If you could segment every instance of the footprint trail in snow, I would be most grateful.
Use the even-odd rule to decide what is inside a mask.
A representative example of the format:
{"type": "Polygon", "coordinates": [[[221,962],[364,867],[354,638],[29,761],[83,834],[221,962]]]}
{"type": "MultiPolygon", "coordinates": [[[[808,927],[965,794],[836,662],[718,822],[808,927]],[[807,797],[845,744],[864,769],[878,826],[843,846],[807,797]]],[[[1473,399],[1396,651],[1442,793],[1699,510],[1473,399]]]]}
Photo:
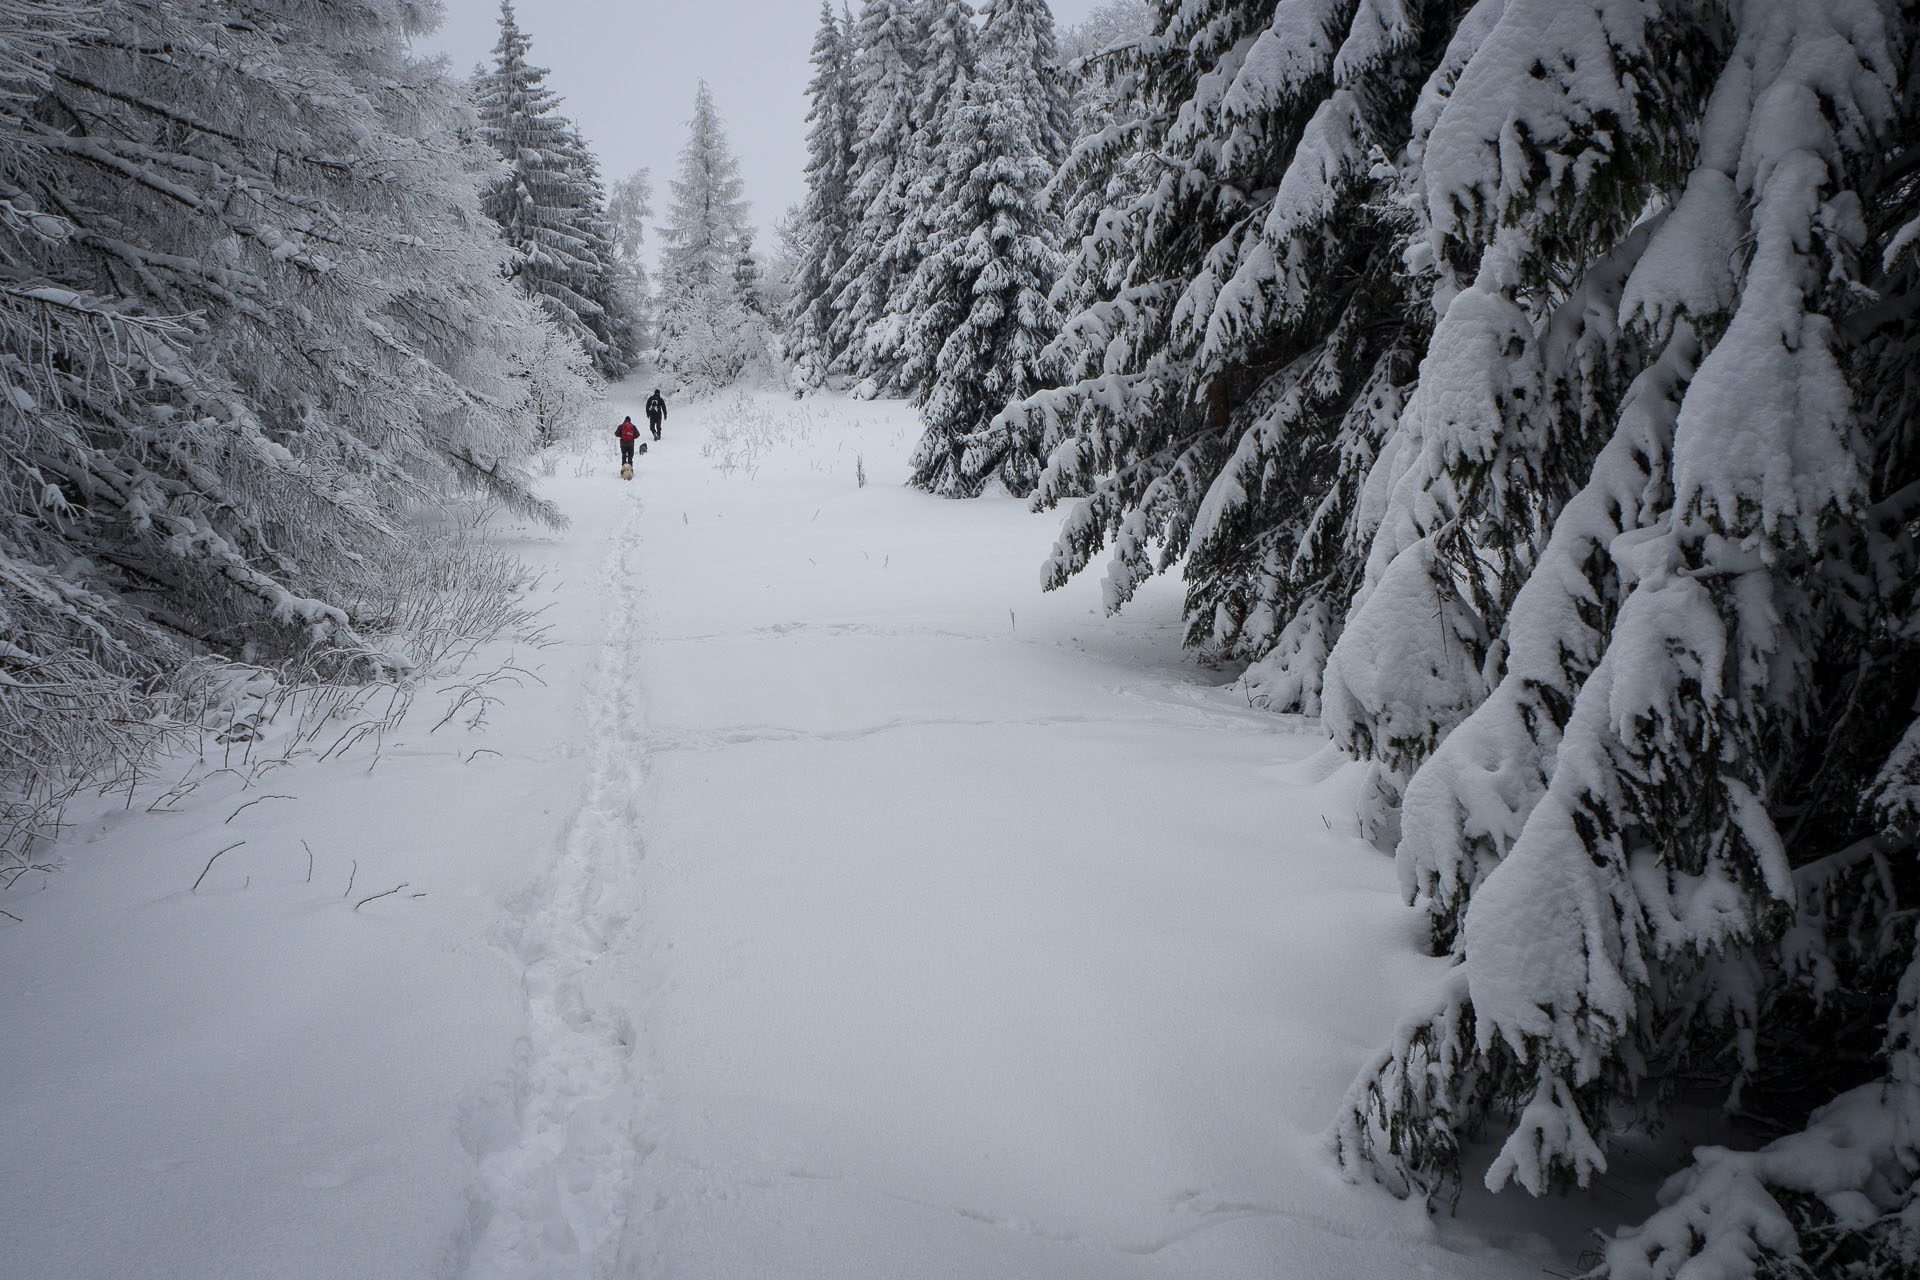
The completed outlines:
{"type": "Polygon", "coordinates": [[[1032,587],[1058,522],[1006,497],[950,502],[902,486],[915,431],[906,406],[738,395],[679,409],[620,500],[597,685],[584,691],[586,792],[547,876],[516,914],[528,1012],[515,1135],[488,1161],[473,1279],[886,1280],[923,1276],[1027,1276],[1058,1280],[1199,1280],[1250,1275],[1532,1277],[1551,1259],[1535,1222],[1488,1228],[1533,1244],[1494,1246],[1465,1218],[1444,1236],[1420,1211],[1330,1170],[1321,1137],[1363,1055],[1388,1038],[1404,991],[1428,979],[1435,964],[1412,949],[1391,866],[1352,836],[1351,773],[1306,763],[1321,744],[1299,721],[1258,712],[1181,652],[1178,582],[1151,583],[1119,619],[1103,618],[1097,580],[1043,596],[1032,587]]]}
{"type": "Polygon", "coordinates": [[[610,1274],[626,1229],[632,1177],[642,1155],[640,1091],[633,1069],[636,1034],[633,1006],[644,989],[636,968],[638,935],[635,921],[645,844],[640,797],[648,760],[644,745],[645,707],[634,664],[644,579],[639,502],[628,503],[600,578],[609,596],[593,686],[579,692],[587,727],[579,758],[589,774],[580,811],[568,824],[550,871],[527,893],[511,954],[524,966],[528,1029],[518,1052],[519,1076],[514,1104],[520,1130],[512,1144],[488,1158],[482,1195],[485,1221],[468,1274],[475,1280],[577,1280],[610,1274]]]}

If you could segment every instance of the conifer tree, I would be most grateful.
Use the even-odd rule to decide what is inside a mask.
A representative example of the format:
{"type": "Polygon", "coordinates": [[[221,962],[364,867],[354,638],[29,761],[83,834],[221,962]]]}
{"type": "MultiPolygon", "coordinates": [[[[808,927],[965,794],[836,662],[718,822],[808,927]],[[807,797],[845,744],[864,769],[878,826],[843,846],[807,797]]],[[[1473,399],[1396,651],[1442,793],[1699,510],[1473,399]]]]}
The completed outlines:
{"type": "Polygon", "coordinates": [[[0,289],[0,448],[9,462],[0,486],[1,716],[41,725],[49,751],[0,755],[0,806],[74,770],[108,769],[129,744],[128,724],[156,710],[140,693],[177,669],[190,651],[270,661],[296,654],[334,655],[337,670],[400,666],[362,603],[408,509],[467,485],[551,518],[519,473],[533,434],[513,372],[532,358],[550,330],[501,276],[504,247],[480,213],[479,190],[495,171],[491,152],[461,143],[471,123],[461,90],[405,52],[418,9],[380,0],[355,6],[251,5],[245,24],[211,8],[180,5],[37,5],[8,31],[0,122],[4,287],[0,289]]]}
{"type": "Polygon", "coordinates": [[[1381,502],[1349,633],[1330,658],[1328,722],[1337,742],[1374,763],[1363,828],[1386,848],[1396,839],[1399,792],[1412,771],[1487,693],[1486,662],[1500,655],[1504,618],[1558,511],[1586,474],[1625,386],[1647,359],[1637,334],[1616,323],[1619,290],[1647,238],[1626,236],[1655,173],[1676,154],[1675,119],[1698,101],[1684,41],[1663,49],[1656,7],[1634,2],[1560,20],[1528,3],[1488,24],[1486,10],[1469,15],[1448,51],[1447,64],[1421,104],[1403,183],[1424,215],[1413,252],[1429,274],[1439,319],[1427,360],[1455,377],[1423,377],[1368,483],[1381,502]],[[1375,680],[1364,647],[1410,608],[1441,617],[1448,650],[1424,679],[1375,680]],[[1528,88],[1498,99],[1480,81],[1529,38],[1541,43],[1540,73],[1528,88]],[[1539,201],[1501,170],[1515,147],[1558,175],[1552,199],[1539,201]],[[1505,126],[1521,139],[1500,158],[1497,131],[1505,126]],[[1595,260],[1593,245],[1609,245],[1610,255],[1595,260]]]}
{"type": "MultiPolygon", "coordinates": [[[[1028,439],[986,427],[1003,405],[1028,393],[1042,378],[1042,352],[1059,328],[1048,297],[1058,272],[1057,227],[1045,193],[1055,167],[1044,152],[1053,142],[1052,100],[1036,88],[1022,94],[1039,45],[1051,49],[1051,20],[1015,21],[1024,5],[991,0],[981,40],[979,79],[969,79],[961,63],[941,117],[929,130],[939,138],[942,209],[923,261],[903,293],[902,313],[911,318],[903,380],[920,387],[924,433],[913,458],[913,483],[946,496],[973,496],[994,479],[1017,496],[1031,492],[1042,462],[1028,439]]],[[[965,22],[964,5],[948,4],[944,15],[965,22]]]]}
{"type": "Polygon", "coordinates": [[[1047,461],[1034,498],[1038,508],[1074,502],[1045,576],[1056,587],[1112,545],[1105,600],[1118,610],[1153,573],[1185,567],[1188,641],[1217,656],[1263,660],[1248,674],[1251,690],[1274,709],[1318,711],[1322,667],[1340,626],[1365,548],[1361,483],[1409,391],[1427,333],[1426,283],[1407,274],[1403,253],[1410,231],[1382,157],[1404,148],[1420,87],[1440,60],[1462,4],[1379,5],[1307,0],[1282,5],[1213,0],[1162,11],[1156,32],[1106,59],[1105,73],[1128,90],[1112,123],[1074,149],[1056,189],[1068,200],[1080,248],[1062,280],[1061,299],[1075,306],[1054,349],[1059,383],[1009,407],[993,427],[1027,438],[1047,461]]]}
{"type": "Polygon", "coordinates": [[[623,312],[597,165],[573,124],[558,112],[559,98],[545,85],[546,70],[528,61],[532,41],[518,26],[511,0],[501,0],[500,38],[494,49],[494,65],[476,84],[483,135],[507,165],[507,174],[488,195],[484,207],[516,254],[514,272],[522,287],[546,306],[563,330],[573,335],[610,377],[629,369],[637,342],[633,317],[623,312]]]}
{"type": "Polygon", "coordinates": [[[1050,195],[1061,216],[1064,259],[1052,300],[1062,317],[1073,317],[1109,298],[1123,286],[1118,274],[1128,261],[1119,212],[1139,202],[1148,171],[1141,158],[1149,133],[1144,117],[1146,102],[1126,68],[1140,61],[1139,44],[1153,35],[1156,19],[1149,0],[1115,0],[1065,35],[1062,46],[1079,54],[1069,65],[1077,120],[1075,140],[1052,183],[1050,195]]]}
{"type": "MultiPolygon", "coordinates": [[[[866,0],[854,28],[852,73],[857,112],[849,197],[854,214],[847,255],[833,279],[833,321],[828,344],[838,355],[836,369],[863,380],[872,374],[868,348],[873,328],[883,320],[902,277],[894,256],[901,248],[898,235],[913,174],[907,162],[918,117],[923,36],[920,0],[866,0]]],[[[871,395],[883,389],[867,382],[860,389],[871,395]]]]}
{"type": "Polygon", "coordinates": [[[992,78],[1002,93],[1023,104],[1032,117],[1033,142],[1051,174],[1063,163],[1073,138],[1071,101],[1059,51],[1053,14],[1046,0],[987,0],[982,16],[982,59],[995,65],[992,78]]]}
{"type": "Polygon", "coordinates": [[[735,261],[747,226],[748,208],[737,159],[732,152],[710,88],[703,79],[697,87],[693,114],[688,123],[688,140],[681,152],[679,175],[671,182],[672,200],[661,235],[665,244],[661,266],[663,292],[672,293],[718,287],[731,280],[735,261]]]}
{"type": "Polygon", "coordinates": [[[1462,1141],[1488,1129],[1503,1140],[1486,1182],[1534,1192],[1591,1185],[1619,1130],[1656,1121],[1682,1081],[1793,1133],[1753,1152],[1702,1151],[1648,1223],[1608,1246],[1608,1274],[1913,1274],[1920,1142],[1920,961],[1914,928],[1920,853],[1920,421],[1916,353],[1915,17],[1879,0],[1784,0],[1762,4],[1185,0],[1159,5],[1155,32],[1113,59],[1118,110],[1064,166],[1081,251],[1059,294],[1077,305],[1051,352],[1062,375],[988,426],[1034,433],[1048,453],[1035,505],[1078,499],[1048,571],[1057,583],[1112,542],[1111,606],[1154,571],[1185,567],[1191,641],[1256,659],[1249,681],[1272,705],[1320,711],[1338,743],[1374,767],[1368,817],[1452,969],[1356,1081],[1337,1126],[1339,1159],[1397,1190],[1444,1198],[1458,1185],[1462,1141]]]}
{"type": "Polygon", "coordinates": [[[793,203],[775,220],[773,249],[760,264],[760,289],[767,314],[781,332],[783,355],[789,355],[790,322],[794,314],[794,289],[801,261],[806,255],[808,241],[801,204],[793,203]]]}
{"type": "Polygon", "coordinates": [[[1341,1158],[1401,1188],[1443,1194],[1457,1177],[1461,1136],[1491,1123],[1506,1132],[1488,1186],[1583,1187],[1606,1168],[1611,1134],[1662,1109],[1678,1079],[1718,1084],[1747,1111],[1800,1121],[1806,1089],[1844,1090],[1802,1130],[1756,1153],[1707,1152],[1663,1194],[1660,1214],[1607,1249],[1607,1275],[1673,1276],[1684,1264],[1796,1275],[1815,1249],[1867,1276],[1911,1274],[1920,1245],[1897,1224],[1913,1208],[1920,1149],[1911,878],[1919,833],[1903,801],[1915,734],[1914,545],[1920,476],[1912,408],[1912,184],[1894,176],[1913,141],[1912,21],[1868,0],[1740,6],[1725,15],[1640,3],[1584,10],[1513,0],[1479,22],[1419,157],[1427,237],[1445,308],[1405,419],[1407,441],[1375,466],[1390,486],[1362,605],[1334,657],[1348,743],[1416,742],[1398,849],[1404,880],[1457,964],[1433,1005],[1414,1014],[1357,1081],[1338,1135],[1341,1158]],[[1442,603],[1478,630],[1455,695],[1435,698],[1436,643],[1367,652],[1395,595],[1400,609],[1442,603]],[[1605,340],[1581,346],[1561,298],[1578,299],[1605,340]],[[1579,366],[1587,397],[1564,393],[1579,366]],[[1579,441],[1602,441],[1589,467],[1579,441]]]}
{"type": "Polygon", "coordinates": [[[569,125],[567,156],[571,171],[583,194],[573,223],[587,250],[592,269],[582,284],[582,292],[598,309],[596,315],[588,317],[588,325],[602,345],[594,364],[609,380],[623,377],[635,367],[642,342],[643,321],[615,243],[616,232],[608,208],[607,192],[599,177],[599,162],[576,129],[569,125]]]}
{"type": "Polygon", "coordinates": [[[926,0],[931,7],[921,48],[919,91],[912,115],[915,123],[900,170],[905,184],[893,241],[879,257],[895,276],[884,314],[869,327],[863,339],[861,371],[877,393],[922,396],[928,388],[926,351],[913,349],[926,335],[916,331],[928,302],[918,291],[914,276],[948,217],[950,204],[959,198],[950,180],[952,149],[969,145],[957,136],[969,129],[960,119],[964,98],[977,73],[974,7],[966,0],[926,0]]]}
{"type": "Polygon", "coordinates": [[[607,210],[619,286],[626,299],[626,308],[634,318],[638,349],[643,351],[650,344],[649,319],[651,284],[645,258],[647,224],[655,214],[652,206],[653,190],[650,170],[642,167],[615,184],[610,191],[607,210]]]}
{"type": "Polygon", "coordinates": [[[787,317],[786,353],[804,384],[819,386],[844,348],[835,342],[833,298],[851,250],[852,221],[851,188],[858,109],[852,77],[852,16],[835,16],[829,0],[824,0],[811,58],[816,73],[809,85],[807,192],[799,223],[802,240],[787,317]]]}
{"type": "Polygon", "coordinates": [[[742,229],[736,251],[732,275],[734,297],[745,311],[754,315],[765,315],[766,311],[761,291],[761,268],[754,249],[754,234],[751,225],[742,229]]]}
{"type": "Polygon", "coordinates": [[[660,230],[665,244],[661,263],[659,360],[663,370],[690,388],[711,389],[733,382],[766,343],[765,322],[744,306],[734,279],[743,247],[748,241],[747,207],[737,159],[732,153],[709,86],[699,82],[687,142],[681,151],[679,176],[673,180],[667,224],[660,230]]]}

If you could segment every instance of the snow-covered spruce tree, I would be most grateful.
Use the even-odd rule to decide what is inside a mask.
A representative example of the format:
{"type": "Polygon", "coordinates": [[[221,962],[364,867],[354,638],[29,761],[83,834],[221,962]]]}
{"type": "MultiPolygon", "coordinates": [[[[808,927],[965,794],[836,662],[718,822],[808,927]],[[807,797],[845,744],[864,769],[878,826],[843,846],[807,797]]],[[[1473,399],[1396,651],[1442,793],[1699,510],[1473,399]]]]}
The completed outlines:
{"type": "Polygon", "coordinates": [[[1034,144],[1050,171],[1057,171],[1073,141],[1073,122],[1068,80],[1062,67],[1053,14],[1046,0],[987,0],[981,12],[980,58],[993,68],[990,78],[1002,92],[1020,102],[1033,119],[1034,144]]]}
{"type": "Polygon", "coordinates": [[[914,484],[945,496],[973,496],[994,480],[1018,496],[1031,492],[1042,464],[1030,440],[1005,428],[987,429],[1001,407],[1029,393],[1043,378],[1042,353],[1059,328],[1048,297],[1058,273],[1057,224],[1046,191],[1056,167],[1042,150],[1053,141],[1052,97],[1021,92],[1038,43],[1051,50],[1051,22],[1010,20],[1005,11],[1027,7],[990,0],[980,44],[979,78],[961,77],[934,132],[940,137],[943,205],[924,258],[903,294],[902,314],[910,317],[904,380],[918,387],[924,431],[912,461],[914,484]]]}
{"type": "Polygon", "coordinates": [[[651,284],[645,258],[647,224],[655,214],[652,205],[653,189],[650,171],[644,166],[613,185],[609,193],[607,213],[618,280],[636,328],[638,349],[644,351],[651,343],[650,326],[651,284]]]}
{"type": "Polygon", "coordinates": [[[781,333],[783,354],[794,310],[794,289],[800,265],[809,250],[801,204],[790,204],[774,224],[774,244],[771,252],[761,263],[760,288],[766,311],[781,333]]]}
{"type": "MultiPolygon", "coordinates": [[[[1102,66],[1132,122],[1079,140],[1055,186],[1079,188],[1079,200],[1069,199],[1070,228],[1082,238],[1058,286],[1063,300],[1074,304],[1049,355],[1058,381],[1004,412],[1012,428],[1052,450],[1034,497],[1036,507],[1051,507],[1069,498],[1082,499],[1069,518],[1043,580],[1053,588],[1089,565],[1145,491],[1179,458],[1173,442],[1189,435],[1199,415],[1171,409],[1182,399],[1191,362],[1168,350],[1168,318],[1187,282],[1200,272],[1208,248],[1248,213],[1243,195],[1197,154],[1190,135],[1175,139],[1173,129],[1206,74],[1227,59],[1238,60],[1271,13],[1272,3],[1206,4],[1203,12],[1185,16],[1158,5],[1154,34],[1102,66]]],[[[1107,591],[1108,611],[1121,607],[1132,590],[1107,591]]]]}
{"type": "Polygon", "coordinates": [[[1137,46],[1153,34],[1156,18],[1149,0],[1117,0],[1062,36],[1076,112],[1075,140],[1049,191],[1054,205],[1060,212],[1065,255],[1052,300],[1062,317],[1078,315],[1118,293],[1127,259],[1123,239],[1115,234],[1123,210],[1135,206],[1152,174],[1140,160],[1150,135],[1143,118],[1147,108],[1129,68],[1138,61],[1137,46]]]}
{"type": "Polygon", "coordinates": [[[607,193],[599,173],[599,162],[577,130],[570,125],[568,159],[572,173],[585,196],[574,223],[595,268],[583,283],[583,294],[598,307],[597,317],[588,321],[603,348],[595,359],[595,367],[608,379],[620,379],[636,367],[645,331],[641,309],[637,307],[627,268],[615,246],[616,230],[609,211],[607,193]]]}
{"type": "Polygon", "coordinates": [[[701,392],[731,384],[766,347],[765,319],[746,309],[735,285],[735,271],[748,226],[738,162],[731,151],[709,87],[702,81],[698,86],[687,142],[681,151],[679,176],[671,183],[672,197],[666,225],[659,230],[665,243],[660,269],[658,362],[663,373],[684,388],[701,392]]]}
{"type": "Polygon", "coordinates": [[[926,336],[916,328],[923,322],[927,299],[919,293],[915,276],[947,221],[951,203],[960,198],[952,186],[950,159],[956,132],[967,132],[960,116],[965,97],[977,73],[975,11],[969,0],[928,0],[931,15],[923,15],[926,32],[920,47],[919,96],[913,107],[914,123],[899,170],[905,183],[893,243],[879,255],[896,280],[882,316],[869,325],[863,337],[861,372],[875,391],[921,397],[929,386],[931,353],[915,348],[926,336]]]}
{"type": "Polygon", "coordinates": [[[1487,694],[1506,615],[1560,508],[1587,474],[1625,387],[1646,359],[1636,334],[1619,330],[1618,294],[1647,238],[1625,233],[1681,150],[1676,123],[1699,99],[1693,73],[1711,29],[1683,15],[1669,23],[1662,0],[1628,0],[1567,16],[1551,3],[1478,6],[1463,22],[1416,113],[1405,178],[1421,227],[1413,259],[1431,277],[1437,323],[1422,377],[1366,482],[1367,569],[1345,634],[1329,660],[1325,714],[1336,742],[1372,764],[1362,820],[1367,835],[1388,849],[1397,840],[1399,795],[1412,771],[1487,694]],[[1403,625],[1416,611],[1439,621],[1421,632],[1403,625]],[[1375,658],[1369,646],[1397,646],[1397,659],[1375,658]],[[1524,85],[1510,68],[1525,63],[1524,85]]]}
{"type": "Polygon", "coordinates": [[[504,160],[508,172],[485,197],[485,208],[516,255],[513,273],[525,291],[542,302],[563,330],[580,342],[603,372],[617,377],[631,367],[638,338],[635,319],[616,310],[623,302],[597,166],[574,125],[558,111],[559,99],[545,84],[546,70],[529,62],[531,39],[519,28],[511,0],[502,0],[499,37],[492,67],[476,83],[483,136],[504,160]]]}
{"type": "MultiPolygon", "coordinates": [[[[1879,33],[1866,6],[1847,6],[1818,26],[1796,13],[1742,37],[1750,64],[1779,76],[1748,124],[1749,135],[1807,122],[1807,87],[1832,111],[1836,149],[1819,132],[1802,135],[1830,166],[1822,186],[1827,208],[1852,213],[1840,173],[1852,178],[1865,216],[1827,243],[1853,279],[1821,282],[1814,275],[1827,253],[1817,253],[1801,283],[1841,311],[1831,336],[1852,396],[1864,501],[1863,520],[1833,522],[1810,582],[1814,638],[1805,645],[1811,687],[1768,806],[1795,872],[1793,924],[1760,958],[1763,976],[1751,1065],[1742,1067],[1740,1110],[1792,1127],[1821,1098],[1804,1127],[1752,1153],[1707,1149],[1662,1191],[1660,1213],[1608,1245],[1603,1274],[1621,1280],[1670,1275],[1681,1265],[1753,1266],[1756,1274],[1903,1277],[1920,1272],[1915,1170],[1920,1167],[1920,950],[1915,946],[1916,856],[1920,842],[1920,505],[1920,328],[1914,243],[1920,236],[1920,189],[1911,179],[1910,160],[1920,142],[1914,16],[1879,33]],[[1879,89],[1898,85],[1893,125],[1870,142],[1861,131],[1879,124],[1879,89]]],[[[1754,161],[1792,171],[1775,134],[1773,156],[1754,146],[1754,161]]]]}
{"type": "Polygon", "coordinates": [[[0,96],[0,263],[1,451],[9,460],[0,488],[0,610],[6,630],[0,716],[30,716],[60,750],[0,760],[14,796],[70,772],[109,767],[127,741],[106,725],[143,713],[130,697],[198,652],[266,659],[321,649],[349,662],[391,663],[357,602],[373,593],[368,578],[403,509],[462,481],[539,512],[515,470],[529,443],[511,373],[515,354],[539,342],[544,325],[501,279],[502,248],[477,203],[493,157],[458,140],[472,122],[459,89],[405,52],[421,10],[400,2],[339,7],[283,3],[215,4],[34,4],[8,14],[5,90],[0,96]]]}
{"type": "Polygon", "coordinates": [[[852,76],[852,16],[836,16],[828,0],[823,0],[811,61],[816,71],[809,85],[807,192],[798,226],[802,242],[786,316],[786,355],[804,385],[820,386],[843,349],[835,345],[833,300],[840,275],[849,257],[852,228],[851,188],[858,107],[852,76]]]}
{"type": "Polygon", "coordinates": [[[665,244],[661,267],[663,291],[683,290],[691,286],[722,286],[731,281],[738,249],[747,228],[748,210],[737,158],[733,155],[710,88],[703,79],[697,87],[692,118],[688,122],[688,140],[681,150],[679,175],[671,182],[672,199],[665,226],[659,230],[665,244]]]}
{"type": "Polygon", "coordinates": [[[1121,207],[1138,193],[1107,185],[1123,167],[1111,153],[1133,137],[1127,126],[1136,121],[1138,109],[1125,76],[1113,74],[1116,62],[1113,50],[1138,44],[1153,33],[1156,12],[1150,0],[1111,0],[1082,22],[1060,32],[1059,45],[1073,112],[1072,140],[1056,183],[1055,197],[1072,244],[1091,231],[1104,209],[1121,207]],[[1104,156],[1100,164],[1088,163],[1092,155],[1104,156]]]}
{"type": "MultiPolygon", "coordinates": [[[[1507,1129],[1488,1186],[1583,1187],[1606,1166],[1609,1134],[1659,1110],[1679,1081],[1724,1088],[1730,1107],[1779,1127],[1801,1124],[1809,1100],[1855,1085],[1792,1138],[1746,1156],[1710,1150],[1662,1196],[1665,1210],[1607,1250],[1612,1277],[1671,1276],[1694,1256],[1717,1274],[1914,1274],[1920,1243],[1910,1225],[1920,1153],[1920,1094],[1913,1070],[1915,826],[1899,799],[1911,754],[1920,651],[1913,628],[1920,459],[1913,408],[1914,270],[1900,237],[1913,218],[1913,15],[1867,0],[1729,5],[1725,10],[1621,4],[1593,14],[1606,40],[1541,52],[1546,9],[1510,2],[1463,65],[1454,98],[1465,114],[1443,165],[1444,114],[1424,152],[1427,208],[1441,259],[1473,280],[1452,300],[1423,365],[1420,389],[1513,387],[1552,326],[1501,320],[1506,358],[1490,360],[1447,335],[1461,306],[1497,315],[1514,273],[1557,258],[1572,285],[1620,276],[1598,294],[1642,368],[1615,412],[1593,417],[1608,438],[1539,552],[1516,557],[1509,530],[1466,543],[1487,568],[1522,579],[1477,672],[1493,688],[1414,775],[1405,795],[1402,871],[1457,960],[1444,985],[1357,1080],[1338,1130],[1341,1158],[1399,1188],[1441,1193],[1459,1177],[1459,1142],[1489,1122],[1507,1129]],[[1617,218],[1565,222],[1589,241],[1584,256],[1551,239],[1601,165],[1535,164],[1513,141],[1576,137],[1554,119],[1605,123],[1613,155],[1658,113],[1645,199],[1629,185],[1617,218]],[[1660,102],[1623,113],[1541,113],[1542,68],[1581,66],[1580,95],[1601,103],[1630,80],[1644,91],[1650,65],[1674,72],[1660,102]],[[1676,87],[1689,72],[1707,78],[1705,101],[1676,87]]],[[[1399,465],[1394,496],[1426,495],[1380,526],[1391,550],[1335,661],[1379,689],[1433,669],[1432,649],[1383,653],[1374,673],[1354,636],[1398,575],[1425,584],[1412,599],[1473,601],[1458,568],[1434,553],[1458,484],[1414,483],[1425,449],[1399,465]]],[[[1407,418],[1446,430],[1447,416],[1414,405],[1407,418]]],[[[1402,706],[1432,707],[1426,694],[1401,692],[1402,706]]]]}
{"type": "Polygon", "coordinates": [[[993,426],[1035,441],[1049,459],[1034,498],[1038,508],[1077,498],[1045,576],[1056,587],[1113,543],[1105,590],[1109,609],[1121,608],[1145,578],[1185,562],[1189,642],[1217,655],[1267,659],[1249,675],[1261,699],[1276,709],[1318,710],[1321,670],[1361,564],[1360,482],[1405,399],[1428,332],[1427,281],[1407,273],[1402,254],[1412,228],[1385,160],[1404,149],[1420,89],[1442,60],[1463,4],[1384,5],[1331,0],[1248,3],[1213,0],[1164,13],[1156,33],[1102,61],[1123,93],[1117,120],[1077,146],[1058,183],[1082,239],[1060,295],[1079,306],[1054,348],[1060,384],[1008,409],[993,426]]]}
{"type": "Polygon", "coordinates": [[[743,228],[735,253],[732,275],[732,284],[735,299],[746,312],[758,316],[766,316],[766,310],[761,290],[762,271],[754,246],[754,231],[750,225],[743,228]]]}
{"type": "Polygon", "coordinates": [[[866,0],[853,29],[852,74],[857,112],[849,186],[852,215],[847,255],[832,279],[833,322],[827,346],[837,354],[833,370],[858,379],[857,392],[871,396],[894,389],[873,379],[869,356],[871,330],[883,320],[903,276],[891,254],[901,248],[897,233],[906,210],[907,189],[915,176],[907,162],[918,120],[924,9],[922,0],[866,0]]]}

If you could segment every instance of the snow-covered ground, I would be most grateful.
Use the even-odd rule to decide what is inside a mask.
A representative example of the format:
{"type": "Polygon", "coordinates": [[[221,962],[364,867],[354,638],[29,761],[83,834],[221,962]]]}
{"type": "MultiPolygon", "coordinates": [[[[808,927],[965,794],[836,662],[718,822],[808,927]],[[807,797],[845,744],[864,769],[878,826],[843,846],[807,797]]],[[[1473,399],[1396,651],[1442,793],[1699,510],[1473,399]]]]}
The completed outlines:
{"type": "Polygon", "coordinates": [[[949,503],[901,487],[914,421],[906,408],[760,394],[684,407],[624,485],[608,438],[549,482],[574,527],[502,534],[539,571],[545,643],[498,646],[418,693],[406,721],[372,745],[267,771],[199,769],[200,786],[147,813],[190,764],[126,797],[79,807],[55,870],[21,877],[0,900],[0,1101],[0,1273],[21,1277],[887,1278],[1536,1277],[1580,1247],[1567,1207],[1471,1197],[1452,1219],[1339,1179],[1324,1139],[1345,1085],[1437,963],[1420,956],[1388,862],[1355,839],[1349,784],[1310,723],[1260,712],[1179,648],[1177,584],[1158,582],[1119,620],[1100,617],[1095,579],[1043,596],[1036,577],[1057,521],[1004,498],[949,503]],[[474,687],[499,697],[478,724],[437,720],[474,687]]]}

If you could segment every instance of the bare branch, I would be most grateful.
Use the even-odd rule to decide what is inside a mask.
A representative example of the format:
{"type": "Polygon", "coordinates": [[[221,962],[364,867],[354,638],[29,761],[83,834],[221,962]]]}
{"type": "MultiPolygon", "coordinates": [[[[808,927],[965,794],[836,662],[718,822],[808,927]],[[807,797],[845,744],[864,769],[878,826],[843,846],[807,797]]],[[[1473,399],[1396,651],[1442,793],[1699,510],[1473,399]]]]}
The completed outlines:
{"type": "Polygon", "coordinates": [[[216,860],[225,853],[244,845],[248,842],[243,840],[219,850],[210,857],[202,872],[191,887],[189,892],[195,892],[210,870],[216,860]]]}
{"type": "Polygon", "coordinates": [[[396,894],[408,887],[407,883],[403,882],[392,889],[370,896],[355,904],[354,910],[357,911],[369,902],[396,894]]]}

